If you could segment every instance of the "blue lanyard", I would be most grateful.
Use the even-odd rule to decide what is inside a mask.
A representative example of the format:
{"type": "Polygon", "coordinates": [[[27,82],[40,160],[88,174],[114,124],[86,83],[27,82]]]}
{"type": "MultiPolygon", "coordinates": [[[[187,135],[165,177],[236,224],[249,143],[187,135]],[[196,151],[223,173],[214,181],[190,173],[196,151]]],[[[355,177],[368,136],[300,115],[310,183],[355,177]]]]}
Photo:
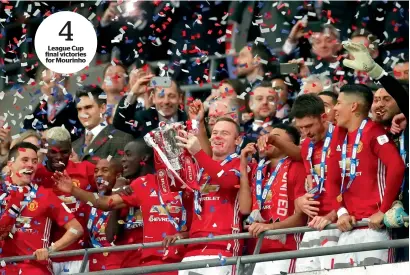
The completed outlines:
{"type": "MultiPolygon", "coordinates": [[[[405,165],[406,165],[406,156],[407,154],[405,149],[404,140],[404,131],[403,131],[399,138],[399,143],[400,155],[405,165]]],[[[402,183],[400,190],[400,196],[402,196],[404,189],[405,181],[404,177],[402,183]]]]}
{"type": "Polygon", "coordinates": [[[178,195],[181,205],[182,209],[182,215],[181,219],[179,223],[171,216],[167,208],[167,206],[164,202],[162,198],[160,190],[158,190],[158,197],[160,201],[161,205],[166,213],[168,217],[169,222],[173,225],[178,232],[180,232],[184,225],[185,226],[186,225],[187,215],[187,213],[185,207],[183,206],[183,202],[182,198],[183,194],[181,190],[180,192],[179,190],[178,195]]]}
{"type": "Polygon", "coordinates": [[[346,134],[342,149],[342,181],[340,190],[340,194],[342,194],[349,189],[352,183],[356,177],[357,158],[357,152],[360,141],[362,134],[364,128],[367,123],[368,119],[364,119],[366,120],[363,120],[357,132],[356,136],[355,141],[352,148],[352,153],[350,159],[350,168],[349,181],[345,189],[344,188],[344,182],[346,175],[346,171],[347,149],[347,145],[348,141],[347,140],[348,134],[346,134]]]}
{"type": "Polygon", "coordinates": [[[314,197],[316,200],[322,192],[325,180],[325,176],[326,158],[332,137],[334,128],[332,124],[329,124],[328,131],[327,131],[323,147],[322,149],[320,165],[320,175],[317,174],[314,168],[314,166],[312,162],[312,158],[314,147],[314,143],[311,141],[309,145],[307,160],[310,164],[310,169],[311,173],[315,180],[317,184],[317,186],[308,191],[308,193],[313,194],[314,194],[319,191],[319,194],[314,197]]]}
{"type": "Polygon", "coordinates": [[[233,160],[237,158],[238,158],[239,155],[236,153],[234,153],[230,155],[225,158],[225,160],[224,160],[219,164],[222,166],[223,166],[229,163],[233,160]]]}
{"type": "Polygon", "coordinates": [[[131,229],[131,226],[135,224],[139,224],[143,225],[143,223],[138,221],[132,221],[132,220],[134,217],[135,212],[135,208],[134,207],[130,207],[127,215],[125,225],[126,229],[131,229]]]}
{"type": "Polygon", "coordinates": [[[88,229],[91,241],[94,247],[102,247],[101,242],[97,241],[96,237],[101,227],[105,222],[110,212],[109,211],[103,212],[95,225],[93,225],[97,213],[97,209],[93,207],[90,212],[89,219],[87,225],[87,229],[88,229]]]}
{"type": "Polygon", "coordinates": [[[256,181],[256,196],[259,209],[261,210],[266,199],[268,193],[272,184],[278,173],[282,165],[287,158],[288,157],[285,157],[280,160],[265,186],[262,193],[262,177],[263,169],[265,166],[265,161],[263,158],[259,163],[257,168],[256,181]]]}

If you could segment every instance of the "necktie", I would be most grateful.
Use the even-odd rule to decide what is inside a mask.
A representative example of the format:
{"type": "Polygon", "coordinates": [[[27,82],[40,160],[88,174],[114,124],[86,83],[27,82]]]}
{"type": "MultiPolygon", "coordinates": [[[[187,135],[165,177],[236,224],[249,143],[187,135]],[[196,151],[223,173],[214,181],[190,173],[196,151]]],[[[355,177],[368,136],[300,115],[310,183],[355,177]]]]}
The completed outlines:
{"type": "Polygon", "coordinates": [[[48,117],[49,122],[52,122],[55,118],[57,110],[56,106],[53,106],[51,110],[50,115],[48,117]]]}
{"type": "Polygon", "coordinates": [[[90,132],[86,134],[85,138],[85,142],[84,144],[86,145],[84,151],[86,152],[89,146],[90,145],[93,138],[93,134],[90,132]]]}

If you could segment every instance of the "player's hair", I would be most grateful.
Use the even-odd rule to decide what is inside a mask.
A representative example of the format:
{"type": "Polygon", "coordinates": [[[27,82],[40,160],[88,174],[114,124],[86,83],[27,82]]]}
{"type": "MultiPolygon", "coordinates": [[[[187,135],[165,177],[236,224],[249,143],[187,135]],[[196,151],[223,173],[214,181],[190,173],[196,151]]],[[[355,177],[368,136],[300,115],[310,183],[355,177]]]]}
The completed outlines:
{"type": "Polygon", "coordinates": [[[368,48],[371,50],[377,50],[378,48],[378,41],[377,36],[373,35],[370,31],[364,28],[359,28],[352,33],[351,38],[352,39],[356,37],[365,37],[367,38],[369,42],[369,46],[372,45],[372,46],[368,48]]]}
{"type": "Polygon", "coordinates": [[[89,86],[84,86],[84,87],[76,92],[76,103],[77,101],[77,104],[81,97],[92,97],[93,100],[100,106],[107,103],[106,98],[104,90],[102,90],[99,86],[95,85],[87,85],[89,86]]]}
{"type": "Polygon", "coordinates": [[[325,111],[324,103],[322,100],[318,95],[314,94],[304,94],[298,97],[297,97],[292,107],[290,116],[293,118],[297,118],[299,119],[312,116],[313,117],[320,117],[325,111]]]}
{"type": "Polygon", "coordinates": [[[35,131],[31,129],[29,129],[19,135],[19,137],[15,139],[11,142],[11,147],[12,147],[18,143],[20,143],[24,141],[26,139],[32,137],[33,137],[37,138],[40,142],[41,138],[40,134],[35,131]]]}
{"type": "Polygon", "coordinates": [[[20,142],[15,145],[10,149],[8,157],[8,161],[14,161],[18,156],[18,154],[19,150],[23,150],[30,149],[36,152],[37,154],[38,149],[36,146],[31,143],[27,142],[20,142]]]}
{"type": "Polygon", "coordinates": [[[128,72],[128,68],[123,64],[119,62],[114,62],[114,64],[110,63],[106,65],[103,71],[103,77],[105,78],[107,70],[111,67],[117,66],[121,67],[124,71],[124,76],[126,84],[128,83],[129,77],[128,72]]]}
{"type": "Polygon", "coordinates": [[[232,118],[226,117],[219,117],[216,121],[215,126],[216,124],[216,123],[226,121],[224,122],[229,122],[234,124],[237,131],[238,136],[240,133],[240,125],[233,120],[232,118]]]}
{"type": "Polygon", "coordinates": [[[59,142],[69,142],[71,145],[71,138],[70,133],[67,129],[62,126],[57,126],[59,127],[54,127],[47,130],[46,129],[45,136],[47,140],[51,140],[59,142]]]}
{"type": "Polygon", "coordinates": [[[289,135],[295,145],[299,145],[300,143],[300,134],[298,130],[293,126],[289,124],[280,123],[272,126],[274,130],[276,128],[282,129],[289,135]]]}
{"type": "Polygon", "coordinates": [[[324,91],[322,92],[321,92],[317,95],[320,96],[326,96],[331,97],[333,105],[336,105],[338,96],[336,93],[329,91],[324,91]]]}
{"type": "Polygon", "coordinates": [[[112,166],[116,174],[121,173],[122,173],[123,169],[123,167],[120,160],[114,158],[109,161],[109,166],[112,166]]]}
{"type": "Polygon", "coordinates": [[[368,114],[369,111],[373,102],[373,93],[371,89],[367,86],[363,84],[353,84],[351,85],[345,85],[341,87],[340,93],[343,93],[347,95],[352,95],[357,96],[361,98],[363,102],[363,106],[362,111],[361,109],[362,114],[368,114]]]}

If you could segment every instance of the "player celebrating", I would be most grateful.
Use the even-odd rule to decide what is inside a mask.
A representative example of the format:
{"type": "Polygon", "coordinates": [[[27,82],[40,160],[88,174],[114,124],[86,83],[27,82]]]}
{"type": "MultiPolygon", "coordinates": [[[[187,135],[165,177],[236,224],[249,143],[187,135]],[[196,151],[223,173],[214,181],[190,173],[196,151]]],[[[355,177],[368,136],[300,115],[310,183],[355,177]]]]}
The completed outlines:
{"type": "MultiPolygon", "coordinates": [[[[88,213],[84,203],[77,201],[75,197],[61,192],[55,188],[54,183],[51,178],[55,171],[66,171],[73,181],[73,184],[84,190],[92,191],[96,190],[94,178],[94,165],[86,161],[79,163],[70,161],[69,158],[72,150],[70,133],[64,127],[55,127],[46,131],[45,135],[47,148],[46,159],[43,164],[39,164],[34,181],[45,188],[52,188],[60,200],[64,202],[84,228],[86,229],[88,213]]],[[[53,258],[53,269],[55,275],[75,273],[79,273],[83,257],[79,256],[53,258]]],[[[65,232],[62,228],[55,226],[51,229],[51,240],[54,241],[62,237],[65,232]]],[[[85,240],[71,244],[66,250],[73,250],[85,248],[85,240]]]]}
{"type": "MultiPolygon", "coordinates": [[[[334,126],[328,122],[327,115],[324,103],[321,98],[313,94],[306,94],[298,97],[295,101],[292,108],[292,115],[295,119],[296,125],[300,130],[302,135],[306,137],[302,144],[301,153],[307,175],[308,173],[306,188],[307,193],[296,200],[296,206],[312,219],[307,226],[320,230],[305,233],[299,248],[304,249],[319,247],[336,246],[340,235],[340,230],[331,230],[321,231],[327,225],[337,220],[336,212],[338,208],[338,204],[336,200],[338,190],[341,180],[338,165],[338,161],[340,158],[340,152],[336,149],[337,140],[344,136],[344,130],[334,126]]],[[[332,269],[335,255],[329,255],[328,256],[301,258],[297,260],[296,267],[297,272],[325,269],[332,269]]]]}
{"type": "MultiPolygon", "coordinates": [[[[212,131],[211,136],[212,158],[204,152],[197,137],[191,134],[184,137],[177,137],[180,141],[178,145],[188,150],[191,155],[194,156],[200,168],[199,174],[197,178],[200,187],[200,191],[196,191],[194,197],[194,205],[195,215],[193,215],[192,224],[189,234],[189,238],[208,237],[216,235],[235,234],[241,232],[241,217],[239,211],[238,193],[240,160],[235,152],[236,146],[240,143],[239,126],[230,118],[221,117],[217,121],[212,131]]],[[[214,259],[219,257],[221,261],[221,266],[217,267],[207,268],[206,271],[202,269],[195,269],[179,271],[179,275],[183,275],[195,272],[202,274],[222,275],[233,274],[232,267],[223,265],[224,257],[238,256],[241,250],[242,241],[236,240],[213,242],[205,244],[198,244],[188,245],[183,262],[207,259],[214,259]]]]}
{"type": "MultiPolygon", "coordinates": [[[[111,219],[111,211],[103,211],[94,207],[91,207],[88,217],[87,228],[90,242],[92,247],[108,247],[113,245],[107,238],[106,233],[112,233],[106,231],[110,230],[107,225],[109,219],[111,219]]],[[[101,159],[97,162],[94,174],[97,187],[100,194],[107,195],[111,195],[113,187],[117,178],[121,175],[122,167],[120,163],[116,160],[101,159]]],[[[110,253],[94,254],[90,254],[89,270],[91,271],[108,270],[121,268],[123,253],[121,252],[108,252],[110,253]]]]}
{"type": "MultiPolygon", "coordinates": [[[[53,177],[58,188],[63,192],[70,193],[78,199],[85,202],[89,202],[95,207],[105,211],[124,208],[127,206],[140,206],[142,210],[144,237],[143,243],[162,241],[166,235],[173,236],[178,233],[182,236],[187,234],[189,222],[187,219],[189,215],[186,210],[183,202],[186,198],[183,192],[170,192],[167,194],[162,193],[158,186],[157,182],[162,175],[147,174],[134,180],[130,185],[131,194],[114,194],[107,196],[86,191],[73,185],[72,181],[66,173],[56,172],[53,177]]],[[[182,257],[182,248],[177,246],[172,246],[163,250],[159,250],[155,248],[149,248],[143,249],[141,259],[141,266],[145,266],[180,262],[182,257]]],[[[173,274],[177,274],[177,272],[166,272],[162,273],[155,273],[160,275],[173,274]]],[[[152,159],[152,155],[148,158],[152,159]]]]}
{"type": "MultiPolygon", "coordinates": [[[[254,237],[258,237],[260,233],[269,230],[279,229],[302,226],[306,223],[306,217],[301,211],[295,212],[293,201],[298,197],[304,194],[304,186],[306,174],[302,163],[293,161],[282,151],[276,147],[264,144],[269,136],[261,137],[258,141],[258,145],[260,161],[256,168],[251,175],[251,185],[249,182],[247,170],[249,158],[256,152],[255,144],[251,143],[244,148],[241,153],[241,185],[239,193],[239,200],[240,210],[243,215],[250,215],[247,221],[251,224],[248,230],[254,237]]],[[[260,253],[267,253],[294,250],[296,250],[299,236],[292,234],[287,235],[269,236],[263,241],[260,253]]],[[[286,273],[294,272],[295,264],[295,259],[265,262],[256,264],[253,274],[258,275],[286,273]]],[[[299,146],[300,136],[296,128],[283,124],[276,124],[270,134],[299,146]]],[[[256,239],[250,239],[248,243],[249,253],[252,253],[256,245],[256,239]]]]}
{"type": "MultiPolygon", "coordinates": [[[[405,166],[393,142],[388,137],[382,126],[370,120],[368,116],[373,100],[373,94],[370,88],[364,85],[345,85],[341,89],[335,109],[338,126],[346,128],[348,132],[343,141],[339,142],[337,147],[341,152],[340,170],[342,175],[342,182],[337,200],[343,207],[338,210],[338,228],[343,232],[339,240],[339,245],[346,245],[360,243],[383,241],[390,239],[387,229],[382,230],[384,213],[389,210],[399,192],[404,174],[405,166]],[[364,220],[368,221],[369,228],[362,228],[351,231],[355,220],[364,220]]],[[[387,249],[364,252],[343,254],[336,256],[335,267],[348,267],[356,265],[368,265],[388,263],[392,258],[387,249]]]]}
{"type": "Polygon", "coordinates": [[[6,208],[1,217],[0,223],[1,231],[0,238],[4,240],[0,257],[20,256],[34,254],[36,257],[37,261],[26,261],[15,264],[9,264],[0,269],[1,273],[8,274],[19,274],[24,273],[35,275],[53,274],[48,256],[50,252],[61,251],[79,239],[83,233],[83,229],[79,222],[76,220],[69,210],[56,196],[51,190],[33,183],[33,179],[37,169],[37,147],[30,143],[23,142],[15,145],[11,150],[8,157],[11,176],[10,175],[11,182],[6,182],[3,186],[7,191],[0,196],[6,204],[6,208]],[[53,221],[65,230],[63,236],[50,245],[50,229],[53,221]]]}

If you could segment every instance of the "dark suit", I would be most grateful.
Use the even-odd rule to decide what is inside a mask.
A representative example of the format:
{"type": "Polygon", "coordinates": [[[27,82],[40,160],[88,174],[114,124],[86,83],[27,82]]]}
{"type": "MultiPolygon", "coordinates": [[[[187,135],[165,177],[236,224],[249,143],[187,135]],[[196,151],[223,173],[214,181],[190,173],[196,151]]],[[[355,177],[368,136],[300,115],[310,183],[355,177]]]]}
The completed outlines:
{"type": "MultiPolygon", "coordinates": [[[[143,137],[152,130],[157,128],[159,123],[159,118],[157,110],[155,108],[151,108],[147,110],[142,110],[139,108],[137,108],[137,103],[130,105],[126,108],[123,108],[124,104],[125,96],[120,102],[116,111],[113,121],[113,125],[118,129],[132,135],[136,138],[143,137]],[[136,127],[135,127],[125,122],[129,122],[133,121],[137,122],[136,127]]],[[[187,120],[187,116],[184,111],[178,110],[178,122],[184,122],[187,120]]]]}
{"type": "Polygon", "coordinates": [[[117,129],[116,129],[111,125],[107,125],[93,140],[85,153],[84,150],[85,135],[82,136],[73,143],[73,149],[78,155],[81,161],[87,160],[95,164],[99,159],[108,158],[109,155],[113,158],[121,158],[122,154],[120,154],[120,151],[123,151],[126,144],[134,139],[132,136],[117,129]],[[108,137],[112,135],[112,138],[108,137]],[[93,150],[90,152],[91,148],[93,150]]]}
{"type": "Polygon", "coordinates": [[[71,101],[58,113],[57,113],[54,122],[49,122],[47,113],[48,107],[47,102],[42,100],[37,106],[32,114],[33,118],[24,120],[24,129],[32,129],[42,131],[44,131],[53,127],[65,125],[63,126],[70,132],[72,141],[76,140],[83,134],[84,130],[83,126],[78,119],[78,115],[76,107],[75,102],[71,101]],[[37,119],[37,122],[34,126],[32,125],[35,119],[37,119]],[[74,127],[76,130],[73,132],[74,127]]]}

